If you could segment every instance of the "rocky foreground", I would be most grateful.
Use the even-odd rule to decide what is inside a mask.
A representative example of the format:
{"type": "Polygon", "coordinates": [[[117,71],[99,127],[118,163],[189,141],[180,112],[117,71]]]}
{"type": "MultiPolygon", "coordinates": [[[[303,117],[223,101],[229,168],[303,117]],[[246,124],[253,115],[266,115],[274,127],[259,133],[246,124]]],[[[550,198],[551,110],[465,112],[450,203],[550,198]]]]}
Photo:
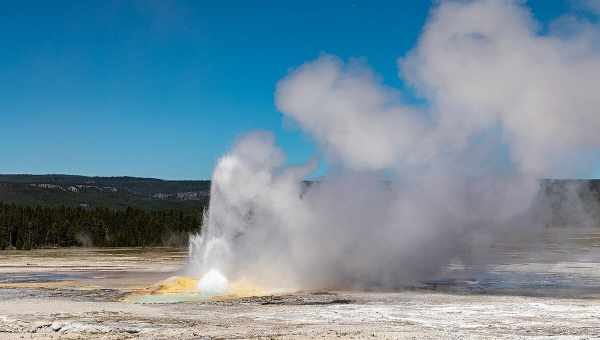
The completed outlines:
{"type": "Polygon", "coordinates": [[[406,339],[441,338],[447,339],[515,337],[540,337],[574,339],[600,337],[600,302],[593,300],[586,300],[467,295],[456,295],[420,292],[396,293],[334,293],[298,294],[226,301],[213,301],[188,303],[140,305],[115,301],[93,301],[76,295],[36,298],[30,295],[22,298],[6,299],[0,303],[0,338],[81,339],[96,338],[105,339],[141,338],[145,339],[176,338],[180,339],[193,338],[372,338],[406,339]]]}
{"type": "Polygon", "coordinates": [[[217,299],[171,303],[139,304],[127,299],[131,293],[172,275],[185,259],[185,252],[161,249],[79,250],[0,254],[0,339],[163,339],[242,338],[333,338],[442,339],[550,338],[579,339],[600,338],[600,300],[591,295],[584,298],[527,296],[444,290],[432,285],[396,292],[303,292],[290,294],[221,300],[217,299]]]}

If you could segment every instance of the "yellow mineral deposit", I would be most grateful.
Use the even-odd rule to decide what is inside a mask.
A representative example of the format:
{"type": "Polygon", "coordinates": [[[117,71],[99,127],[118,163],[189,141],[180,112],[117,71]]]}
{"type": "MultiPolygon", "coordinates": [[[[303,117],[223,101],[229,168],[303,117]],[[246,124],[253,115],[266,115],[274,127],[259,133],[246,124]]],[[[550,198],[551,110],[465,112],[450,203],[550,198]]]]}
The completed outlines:
{"type": "Polygon", "coordinates": [[[268,291],[257,286],[248,280],[243,279],[230,283],[229,289],[225,295],[223,295],[223,298],[238,298],[242,297],[263,296],[270,294],[268,291]]]}
{"type": "Polygon", "coordinates": [[[191,301],[202,299],[216,299],[216,300],[268,295],[267,291],[258,287],[248,280],[242,279],[230,283],[225,276],[215,269],[209,271],[199,279],[193,277],[183,276],[174,276],[166,279],[151,287],[135,291],[124,300],[139,303],[169,303],[191,301]]]}
{"type": "Polygon", "coordinates": [[[193,293],[198,292],[197,287],[198,283],[197,279],[191,277],[179,276],[173,276],[159,283],[157,288],[151,290],[150,294],[158,294],[181,293],[193,293]]]}

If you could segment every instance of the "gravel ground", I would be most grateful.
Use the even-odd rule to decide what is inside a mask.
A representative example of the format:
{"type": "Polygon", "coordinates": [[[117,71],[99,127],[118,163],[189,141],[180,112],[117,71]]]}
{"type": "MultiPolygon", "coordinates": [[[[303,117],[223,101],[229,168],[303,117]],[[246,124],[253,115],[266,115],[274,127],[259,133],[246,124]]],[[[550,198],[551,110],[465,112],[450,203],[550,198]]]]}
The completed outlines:
{"type": "MultiPolygon", "coordinates": [[[[581,266],[574,263],[545,265],[541,263],[500,264],[479,277],[492,277],[497,281],[500,274],[513,273],[519,280],[532,269],[536,269],[535,281],[540,277],[553,277],[561,292],[566,289],[570,294],[553,296],[551,288],[543,285],[506,289],[506,281],[494,288],[486,281],[473,289],[468,288],[478,280],[441,279],[395,292],[298,292],[292,294],[222,300],[200,300],[168,304],[143,304],[128,302],[132,292],[175,274],[185,259],[185,250],[163,249],[86,249],[0,253],[0,339],[139,339],[277,338],[302,339],[306,338],[469,339],[524,338],[579,339],[600,338],[600,301],[595,293],[594,277],[600,272],[589,256],[581,266]],[[586,290],[566,288],[561,280],[564,276],[573,279],[577,274],[588,279],[582,281],[586,290]]],[[[461,274],[476,275],[462,269],[461,274]]]]}
{"type": "Polygon", "coordinates": [[[95,302],[77,301],[67,298],[19,298],[0,302],[0,338],[100,338],[111,339],[134,338],[154,339],[165,338],[284,338],[380,338],[401,339],[447,338],[451,339],[482,338],[496,339],[502,337],[583,339],[600,337],[600,304],[597,300],[560,299],[506,296],[464,295],[412,291],[396,293],[380,293],[336,292],[325,294],[296,293],[291,295],[224,301],[212,301],[188,303],[143,305],[120,302],[95,302]]]}

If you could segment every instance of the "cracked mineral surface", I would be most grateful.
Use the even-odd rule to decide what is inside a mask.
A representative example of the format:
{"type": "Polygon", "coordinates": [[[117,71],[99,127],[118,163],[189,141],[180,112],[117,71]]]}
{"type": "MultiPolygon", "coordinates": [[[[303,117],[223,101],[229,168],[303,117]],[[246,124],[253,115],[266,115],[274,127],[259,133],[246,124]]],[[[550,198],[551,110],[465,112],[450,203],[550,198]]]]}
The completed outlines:
{"type": "Polygon", "coordinates": [[[577,339],[600,338],[600,240],[594,230],[549,230],[539,245],[521,245],[513,240],[496,243],[481,255],[477,264],[454,261],[436,277],[390,291],[304,291],[254,297],[195,299],[178,298],[175,303],[143,303],[129,298],[162,280],[177,274],[188,256],[185,249],[154,248],[138,249],[57,249],[26,251],[5,251],[0,253],[0,339],[113,339],[312,338],[463,339],[526,338],[577,339]]]}

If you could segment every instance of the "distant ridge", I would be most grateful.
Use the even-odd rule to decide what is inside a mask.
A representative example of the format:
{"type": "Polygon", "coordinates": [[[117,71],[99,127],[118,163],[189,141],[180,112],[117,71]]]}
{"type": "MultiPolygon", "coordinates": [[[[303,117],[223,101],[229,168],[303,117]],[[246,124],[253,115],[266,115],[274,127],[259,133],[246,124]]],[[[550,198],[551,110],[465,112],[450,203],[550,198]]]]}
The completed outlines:
{"type": "Polygon", "coordinates": [[[0,178],[0,202],[30,205],[99,207],[122,209],[129,207],[149,209],[169,208],[174,209],[200,209],[208,205],[210,189],[210,180],[165,180],[154,178],[144,178],[124,176],[108,177],[55,174],[40,175],[20,174],[2,174],[0,178]]]}
{"type": "MultiPolygon", "coordinates": [[[[31,206],[70,206],[74,207],[124,209],[131,207],[145,209],[174,209],[199,212],[208,207],[211,183],[209,180],[165,180],[154,178],[144,178],[125,176],[108,177],[54,174],[42,175],[16,174],[0,174],[0,202],[31,206]]],[[[544,215],[548,216],[552,224],[561,224],[567,221],[581,220],[580,224],[592,224],[600,226],[600,179],[554,179],[540,179],[542,188],[539,203],[547,208],[544,215]]],[[[319,181],[303,181],[307,188],[319,181]]]]}

